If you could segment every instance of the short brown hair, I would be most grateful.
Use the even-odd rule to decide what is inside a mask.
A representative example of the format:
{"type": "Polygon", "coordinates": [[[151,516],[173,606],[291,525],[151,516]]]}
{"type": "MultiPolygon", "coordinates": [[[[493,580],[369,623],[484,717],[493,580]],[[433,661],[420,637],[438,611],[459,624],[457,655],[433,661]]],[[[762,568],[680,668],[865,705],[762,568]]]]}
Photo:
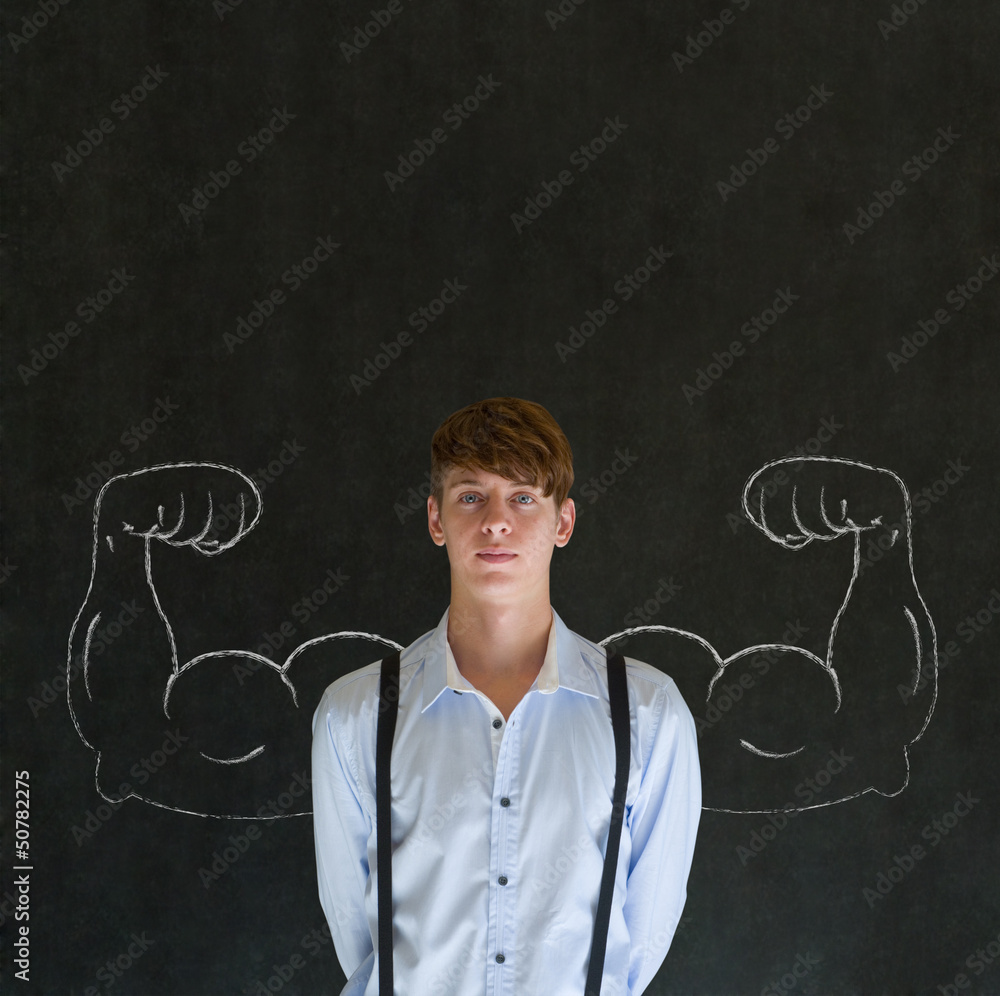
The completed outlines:
{"type": "Polygon", "coordinates": [[[550,413],[538,403],[510,397],[499,397],[476,402],[450,415],[434,433],[431,446],[431,489],[439,508],[442,504],[444,479],[452,467],[478,468],[511,480],[524,480],[542,489],[543,496],[553,495],[558,510],[568,495],[574,479],[571,448],[564,433],[550,413]]]}

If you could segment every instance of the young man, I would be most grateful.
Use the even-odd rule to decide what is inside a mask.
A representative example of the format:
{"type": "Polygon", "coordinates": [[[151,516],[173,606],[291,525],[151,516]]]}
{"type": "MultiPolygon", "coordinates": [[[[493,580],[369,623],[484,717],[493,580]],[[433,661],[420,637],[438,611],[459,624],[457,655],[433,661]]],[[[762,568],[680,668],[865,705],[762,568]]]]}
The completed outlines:
{"type": "MultiPolygon", "coordinates": [[[[612,814],[616,761],[605,650],[569,630],[549,603],[549,568],[553,550],[570,542],[575,522],[571,449],[559,426],[542,406],[515,398],[493,398],[457,411],[440,426],[432,440],[432,494],[428,499],[428,525],[433,542],[448,549],[452,601],[437,626],[401,652],[398,711],[391,756],[392,956],[396,991],[409,996],[448,994],[503,996],[581,996],[585,987],[612,814]]],[[[702,803],[694,722],[672,679],[649,665],[625,657],[630,727],[629,773],[608,930],[601,994],[639,994],[647,987],[665,957],[682,911],[702,803]]],[[[313,800],[320,897],[348,983],[344,994],[375,996],[379,991],[376,759],[380,662],[334,681],[323,696],[313,720],[313,800]]]]}

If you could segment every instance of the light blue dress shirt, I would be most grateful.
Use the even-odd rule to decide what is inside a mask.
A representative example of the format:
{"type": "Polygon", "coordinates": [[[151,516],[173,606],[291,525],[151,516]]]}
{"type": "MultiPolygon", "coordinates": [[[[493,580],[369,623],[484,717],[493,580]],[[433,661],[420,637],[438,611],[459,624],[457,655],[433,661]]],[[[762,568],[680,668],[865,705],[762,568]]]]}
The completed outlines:
{"type": "MultiPolygon", "coordinates": [[[[392,760],[392,814],[395,989],[402,996],[582,996],[611,815],[615,762],[605,650],[569,630],[553,609],[546,656],[535,681],[505,723],[499,709],[460,674],[447,639],[448,615],[401,653],[399,708],[392,760]]],[[[672,679],[652,666],[626,657],[631,726],[630,773],[601,996],[634,996],[647,988],[666,954],[683,910],[701,806],[701,786],[694,721],[672,679]]],[[[340,678],[328,687],[313,717],[312,783],[319,893],[340,961],[349,979],[343,996],[378,996],[375,759],[379,661],[340,678]]]]}

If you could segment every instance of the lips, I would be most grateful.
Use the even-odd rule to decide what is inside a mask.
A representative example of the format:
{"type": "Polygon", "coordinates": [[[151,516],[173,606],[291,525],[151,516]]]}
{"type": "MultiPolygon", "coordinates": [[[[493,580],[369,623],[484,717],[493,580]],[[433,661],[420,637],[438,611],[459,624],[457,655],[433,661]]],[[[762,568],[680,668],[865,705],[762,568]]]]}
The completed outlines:
{"type": "Polygon", "coordinates": [[[490,549],[477,552],[478,557],[489,563],[504,563],[514,559],[517,554],[505,549],[500,548],[496,549],[490,549]]]}

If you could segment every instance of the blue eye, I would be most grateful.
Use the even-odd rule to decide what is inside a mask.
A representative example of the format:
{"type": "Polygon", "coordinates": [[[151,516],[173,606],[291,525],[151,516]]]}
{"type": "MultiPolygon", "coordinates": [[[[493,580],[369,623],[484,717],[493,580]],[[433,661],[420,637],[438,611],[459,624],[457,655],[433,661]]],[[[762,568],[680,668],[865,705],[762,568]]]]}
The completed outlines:
{"type": "Polygon", "coordinates": [[[474,494],[467,494],[460,496],[459,503],[464,503],[469,504],[470,502],[465,501],[466,498],[470,498],[474,500],[478,500],[474,494]]]}
{"type": "Polygon", "coordinates": [[[523,504],[529,503],[533,503],[535,501],[530,495],[522,494],[517,496],[515,500],[523,498],[527,499],[527,502],[520,502],[523,504]]]}

